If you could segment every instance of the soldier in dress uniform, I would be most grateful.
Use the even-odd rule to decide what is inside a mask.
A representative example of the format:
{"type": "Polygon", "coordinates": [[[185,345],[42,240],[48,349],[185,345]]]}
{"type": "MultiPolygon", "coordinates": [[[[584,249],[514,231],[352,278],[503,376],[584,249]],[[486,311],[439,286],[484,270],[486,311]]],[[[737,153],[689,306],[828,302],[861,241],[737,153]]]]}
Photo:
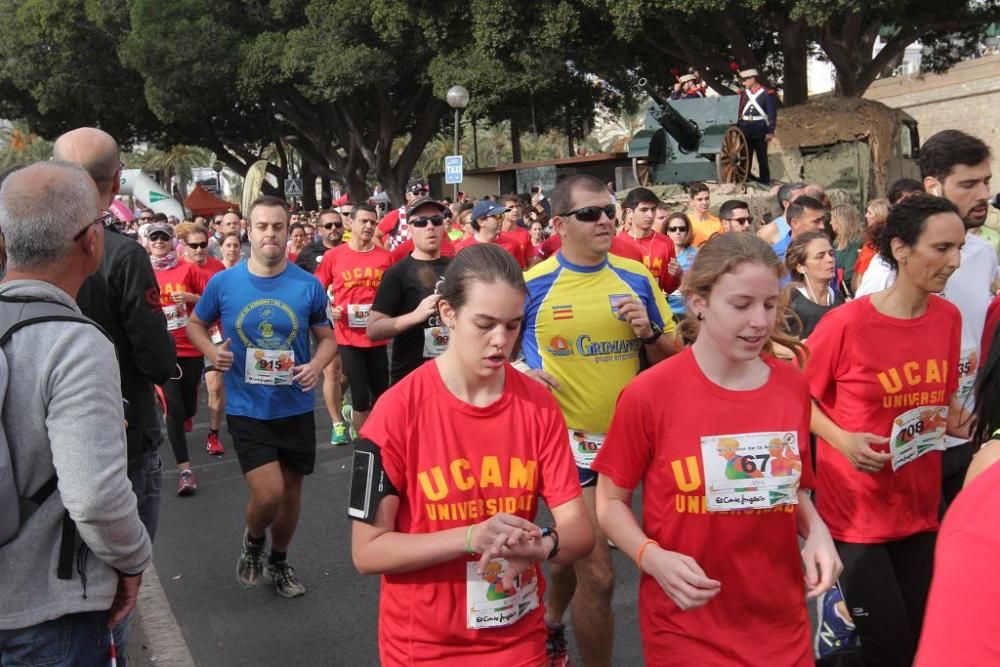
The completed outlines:
{"type": "Polygon", "coordinates": [[[767,155],[767,143],[772,139],[776,126],[777,104],[776,94],[774,90],[763,87],[758,80],[759,72],[755,69],[746,69],[738,72],[744,86],[739,95],[739,107],[737,125],[744,133],[749,144],[751,169],[755,154],[758,163],[759,183],[770,184],[770,176],[767,155]]]}
{"type": "Polygon", "coordinates": [[[675,85],[671,97],[672,100],[701,98],[705,97],[705,85],[700,81],[700,77],[697,72],[684,74],[678,77],[678,81],[675,85]]]}

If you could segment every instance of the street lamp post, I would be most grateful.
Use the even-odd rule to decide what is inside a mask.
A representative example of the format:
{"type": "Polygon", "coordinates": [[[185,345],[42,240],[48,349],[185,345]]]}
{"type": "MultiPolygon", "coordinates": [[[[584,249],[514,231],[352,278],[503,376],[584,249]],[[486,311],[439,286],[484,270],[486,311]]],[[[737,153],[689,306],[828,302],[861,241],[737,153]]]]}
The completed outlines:
{"type": "MultiPolygon", "coordinates": [[[[468,105],[469,99],[469,92],[465,87],[458,85],[452,87],[447,91],[446,100],[450,107],[454,109],[454,155],[460,155],[460,150],[459,127],[461,111],[468,105]]],[[[457,200],[458,184],[454,184],[453,200],[457,200]]]]}

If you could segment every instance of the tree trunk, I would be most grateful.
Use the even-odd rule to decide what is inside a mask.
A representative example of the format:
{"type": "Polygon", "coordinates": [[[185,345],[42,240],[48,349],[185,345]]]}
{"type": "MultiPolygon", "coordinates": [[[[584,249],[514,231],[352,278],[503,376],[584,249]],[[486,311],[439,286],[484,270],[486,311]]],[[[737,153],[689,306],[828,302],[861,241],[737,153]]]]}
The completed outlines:
{"type": "Polygon", "coordinates": [[[332,195],[332,185],[330,177],[321,177],[321,202],[319,202],[319,206],[321,209],[326,208],[332,205],[333,196],[332,195]]]}
{"type": "Polygon", "coordinates": [[[316,191],[316,175],[312,163],[302,159],[302,161],[299,175],[302,181],[302,187],[303,193],[301,199],[302,208],[306,210],[316,210],[317,206],[316,191]]]}
{"type": "Polygon", "coordinates": [[[516,164],[522,162],[522,155],[520,137],[520,129],[516,119],[511,117],[510,124],[511,143],[512,153],[512,162],[516,164]]]}
{"type": "Polygon", "coordinates": [[[779,30],[783,59],[783,80],[782,85],[784,106],[790,106],[803,103],[808,99],[808,81],[807,77],[808,55],[808,47],[805,37],[806,27],[803,20],[788,22],[779,30]]]}

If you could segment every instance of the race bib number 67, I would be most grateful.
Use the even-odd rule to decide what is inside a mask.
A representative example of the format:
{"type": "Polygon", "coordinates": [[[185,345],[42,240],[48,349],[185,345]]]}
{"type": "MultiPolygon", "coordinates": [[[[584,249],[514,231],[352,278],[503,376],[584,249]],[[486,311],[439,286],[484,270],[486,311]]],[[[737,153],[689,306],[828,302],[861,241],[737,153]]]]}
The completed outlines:
{"type": "Polygon", "coordinates": [[[767,508],[787,504],[798,504],[797,494],[802,468],[797,432],[761,432],[753,433],[701,437],[701,442],[706,494],[707,511],[726,511],[767,508]]]}

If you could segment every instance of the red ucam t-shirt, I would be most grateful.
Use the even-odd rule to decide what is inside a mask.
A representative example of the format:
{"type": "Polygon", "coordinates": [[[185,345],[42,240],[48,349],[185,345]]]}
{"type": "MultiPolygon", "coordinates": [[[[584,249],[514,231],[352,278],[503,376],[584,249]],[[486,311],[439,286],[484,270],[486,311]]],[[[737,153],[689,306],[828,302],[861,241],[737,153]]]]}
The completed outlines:
{"type": "MultiPolygon", "coordinates": [[[[878,311],[866,296],[829,311],[809,338],[810,358],[805,369],[812,396],[836,425],[850,433],[868,433],[892,438],[889,445],[876,449],[893,452],[902,461],[911,445],[921,442],[942,446],[948,405],[957,388],[960,352],[961,318],[957,307],[933,294],[923,315],[912,319],[893,318],[878,311]]],[[[817,508],[836,540],[853,543],[883,543],[938,529],[941,476],[941,453],[930,448],[895,471],[889,462],[876,474],[858,472],[846,457],[821,438],[817,437],[817,508]]]]}
{"type": "Polygon", "coordinates": [[[220,260],[207,255],[205,264],[203,265],[192,264],[202,272],[205,276],[206,283],[215,274],[225,270],[225,265],[220,260]]]}
{"type": "MultiPolygon", "coordinates": [[[[526,268],[526,258],[522,251],[522,247],[517,239],[500,233],[493,243],[500,246],[513,256],[515,260],[522,269],[526,268]]],[[[474,236],[461,240],[454,244],[456,253],[467,247],[474,245],[481,242],[474,236]]]]}
{"type": "Polygon", "coordinates": [[[806,380],[794,365],[763,356],[771,371],[766,384],[751,391],[732,391],[715,384],[701,371],[690,347],[637,376],[620,394],[608,434],[592,468],[621,488],[643,488],[642,524],[647,535],[665,549],[692,557],[709,577],[721,582],[721,591],[704,606],[683,612],[651,576],[643,574],[640,583],[640,627],[646,661],[662,666],[721,665],[797,666],[813,664],[802,565],[798,546],[796,506],[783,501],[797,498],[796,489],[813,487],[809,449],[810,402],[806,380]],[[768,484],[767,476],[790,483],[779,491],[736,487],[732,493],[719,491],[736,480],[749,480],[747,484],[768,484]],[[712,509],[713,499],[719,508],[748,507],[744,509],[712,509]]]}
{"type": "MultiPolygon", "coordinates": [[[[362,429],[361,436],[380,446],[385,472],[401,497],[395,529],[402,533],[429,533],[478,523],[502,511],[534,522],[540,499],[553,509],[582,493],[571,452],[566,445],[566,425],[555,401],[544,387],[507,365],[503,395],[487,407],[477,407],[459,400],[444,386],[436,360],[424,364],[382,395],[362,429]]],[[[478,558],[470,555],[410,573],[383,575],[380,598],[379,643],[382,664],[388,666],[422,664],[473,664],[479,667],[533,667],[545,663],[544,581],[540,567],[522,575],[516,591],[497,590],[497,574],[492,565],[484,576],[474,574],[478,558]],[[501,606],[516,617],[496,626],[473,628],[501,606]]]]}
{"type": "Polygon", "coordinates": [[[662,290],[668,294],[673,292],[680,286],[680,278],[671,275],[668,270],[671,259],[676,259],[676,249],[671,239],[665,235],[654,231],[645,238],[635,237],[623,230],[615,237],[625,244],[634,244],[638,249],[642,257],[642,262],[654,277],[662,290]]]}
{"type": "Polygon", "coordinates": [[[530,234],[527,230],[519,226],[515,225],[510,231],[501,231],[500,236],[511,239],[520,246],[522,255],[526,260],[531,257],[533,247],[530,234]]]}
{"type": "Polygon", "coordinates": [[[1000,596],[1000,579],[995,574],[1000,545],[997,529],[1000,524],[1000,464],[995,463],[960,492],[945,517],[937,540],[933,576],[915,667],[979,667],[987,665],[1000,665],[1000,609],[996,606],[1000,596]]]}
{"type": "Polygon", "coordinates": [[[347,244],[342,244],[326,251],[315,273],[330,298],[331,307],[338,306],[344,309],[341,318],[334,323],[335,338],[338,345],[367,348],[387,345],[388,341],[373,341],[368,338],[366,330],[367,322],[375,296],[385,270],[392,265],[391,253],[375,244],[368,251],[356,251],[347,244]]]}
{"type": "MultiPolygon", "coordinates": [[[[616,235],[612,237],[612,241],[609,253],[639,262],[643,262],[643,256],[639,248],[633,244],[627,243],[616,235]]],[[[539,259],[546,259],[557,251],[561,246],[561,237],[557,234],[553,234],[542,243],[535,256],[539,259]]]]}
{"type": "Polygon", "coordinates": [[[171,296],[175,291],[201,295],[210,277],[201,269],[195,265],[184,261],[179,261],[173,268],[154,271],[160,290],[160,304],[167,321],[167,327],[175,340],[177,357],[197,357],[202,356],[201,352],[191,344],[187,336],[186,329],[188,318],[193,309],[193,304],[176,304],[171,296]]]}
{"type": "MultiPolygon", "coordinates": [[[[408,239],[391,251],[391,257],[394,264],[400,261],[413,252],[415,247],[412,238],[408,239]]],[[[442,256],[447,257],[454,257],[457,251],[453,243],[446,234],[442,239],[440,246],[442,256]]]]}

